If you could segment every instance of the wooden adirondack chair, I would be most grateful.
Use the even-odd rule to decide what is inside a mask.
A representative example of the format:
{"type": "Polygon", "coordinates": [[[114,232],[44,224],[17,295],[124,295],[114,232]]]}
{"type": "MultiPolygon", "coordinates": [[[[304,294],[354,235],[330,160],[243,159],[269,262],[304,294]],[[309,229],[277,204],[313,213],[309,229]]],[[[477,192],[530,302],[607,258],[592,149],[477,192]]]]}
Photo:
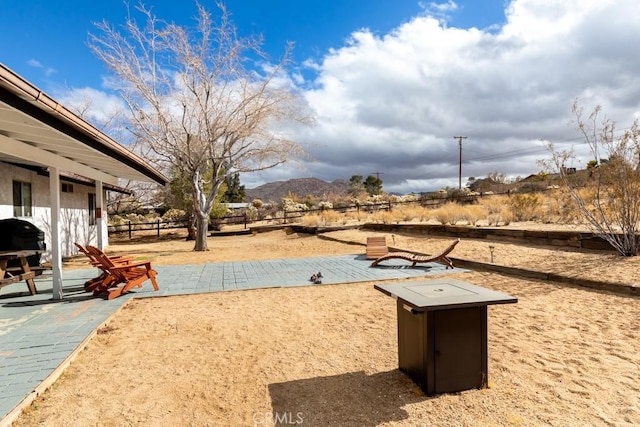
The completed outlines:
{"type": "Polygon", "coordinates": [[[135,287],[141,287],[146,280],[151,280],[154,290],[160,290],[155,277],[157,272],[151,268],[151,261],[131,261],[127,263],[117,263],[110,259],[104,252],[97,248],[92,246],[87,246],[86,249],[101,263],[101,267],[109,276],[102,284],[94,289],[94,294],[106,293],[109,300],[117,297],[129,291],[135,287]]]}
{"type": "MultiPolygon", "coordinates": [[[[100,275],[95,278],[89,280],[84,283],[85,290],[86,289],[93,292],[97,287],[108,288],[111,278],[106,270],[102,267],[102,263],[85,247],[76,242],[75,241],[75,246],[88,258],[91,265],[101,270],[100,275]]],[[[126,264],[130,263],[133,259],[132,257],[122,256],[111,256],[108,258],[115,263],[126,264]]]]}

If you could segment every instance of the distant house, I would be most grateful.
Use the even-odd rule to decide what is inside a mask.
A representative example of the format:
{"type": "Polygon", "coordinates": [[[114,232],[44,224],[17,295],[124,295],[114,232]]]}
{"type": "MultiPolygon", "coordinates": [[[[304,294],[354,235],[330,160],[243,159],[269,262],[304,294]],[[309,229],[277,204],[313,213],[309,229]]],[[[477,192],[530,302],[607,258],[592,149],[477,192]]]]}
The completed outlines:
{"type": "Polygon", "coordinates": [[[61,257],[74,253],[73,242],[90,243],[102,248],[107,244],[106,216],[103,211],[106,190],[115,189],[120,179],[155,182],[164,186],[169,180],[133,153],[76,115],[4,65],[0,63],[0,218],[17,218],[29,221],[45,232],[47,249],[45,257],[51,260],[53,275],[53,299],[62,299],[61,257]]]}
{"type": "Polygon", "coordinates": [[[236,210],[245,209],[252,205],[250,204],[252,203],[226,203],[227,208],[231,210],[236,210]]]}

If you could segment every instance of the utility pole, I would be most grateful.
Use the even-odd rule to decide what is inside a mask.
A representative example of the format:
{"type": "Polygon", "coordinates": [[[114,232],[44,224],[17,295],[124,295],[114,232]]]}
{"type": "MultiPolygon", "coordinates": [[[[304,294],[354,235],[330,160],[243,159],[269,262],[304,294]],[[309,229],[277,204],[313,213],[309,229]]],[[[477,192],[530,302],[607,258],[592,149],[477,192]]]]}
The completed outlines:
{"type": "MultiPolygon", "coordinates": [[[[376,175],[376,179],[379,184],[380,180],[379,176],[384,173],[382,172],[377,172],[379,171],[372,173],[376,175]]],[[[379,195],[379,190],[378,193],[379,195]]]]}
{"type": "Polygon", "coordinates": [[[459,145],[459,189],[461,189],[462,168],[462,140],[468,138],[465,136],[454,136],[454,139],[458,139],[459,145]]]}

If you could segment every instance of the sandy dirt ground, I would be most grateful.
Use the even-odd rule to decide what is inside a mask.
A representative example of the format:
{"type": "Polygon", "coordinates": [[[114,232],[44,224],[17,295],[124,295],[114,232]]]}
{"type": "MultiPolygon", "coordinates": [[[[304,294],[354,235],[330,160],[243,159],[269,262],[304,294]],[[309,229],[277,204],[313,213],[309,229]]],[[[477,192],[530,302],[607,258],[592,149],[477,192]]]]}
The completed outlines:
{"type": "MultiPolygon", "coordinates": [[[[518,297],[518,304],[489,306],[489,388],[427,397],[397,367],[396,301],[377,291],[368,283],[220,292],[209,294],[133,300],[102,329],[51,388],[33,403],[15,423],[19,426],[132,426],[260,426],[264,425],[355,426],[600,425],[640,425],[640,343],[637,324],[640,317],[640,298],[631,296],[483,272],[455,273],[452,277],[518,297]]],[[[365,247],[277,231],[255,235],[209,238],[210,252],[193,253],[191,241],[171,240],[112,244],[109,251],[141,255],[158,265],[362,253],[365,247]]],[[[640,257],[622,258],[612,253],[568,250],[493,242],[495,263],[627,284],[639,284],[640,257]]],[[[446,247],[452,239],[386,234],[388,244],[395,248],[435,254],[446,247]]],[[[463,240],[451,256],[490,263],[489,242],[463,240]]],[[[373,233],[350,230],[329,233],[330,237],[361,244],[373,233]]],[[[85,266],[80,258],[65,264],[66,268],[85,266]]]]}

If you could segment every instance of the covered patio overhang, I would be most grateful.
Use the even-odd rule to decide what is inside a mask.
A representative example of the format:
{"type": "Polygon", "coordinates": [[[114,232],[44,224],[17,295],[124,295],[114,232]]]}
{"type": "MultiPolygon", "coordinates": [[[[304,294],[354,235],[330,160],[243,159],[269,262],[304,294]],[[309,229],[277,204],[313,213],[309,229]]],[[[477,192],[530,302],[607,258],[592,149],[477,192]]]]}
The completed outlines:
{"type": "MultiPolygon", "coordinates": [[[[11,70],[0,63],[0,161],[16,163],[47,168],[50,177],[51,223],[51,257],[53,276],[53,299],[62,299],[60,233],[59,227],[60,197],[60,172],[72,173],[96,181],[96,214],[98,227],[102,228],[103,183],[118,185],[118,180],[123,179],[166,184],[168,179],[142,159],[102,132],[88,123],[11,70]]],[[[98,246],[102,247],[102,230],[98,229],[98,246]]]]}

